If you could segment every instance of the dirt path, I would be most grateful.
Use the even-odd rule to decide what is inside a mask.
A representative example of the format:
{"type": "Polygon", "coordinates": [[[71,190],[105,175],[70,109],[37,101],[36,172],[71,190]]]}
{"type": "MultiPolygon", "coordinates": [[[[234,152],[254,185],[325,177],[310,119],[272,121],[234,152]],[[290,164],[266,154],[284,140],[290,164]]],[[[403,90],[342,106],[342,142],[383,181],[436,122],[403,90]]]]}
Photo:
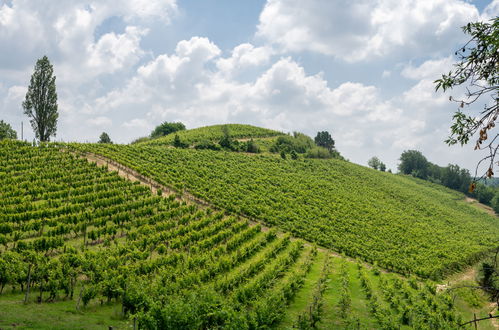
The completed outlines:
{"type": "MultiPolygon", "coordinates": [[[[153,194],[157,194],[158,190],[161,190],[163,197],[168,197],[172,195],[175,195],[176,200],[190,204],[195,204],[199,207],[204,208],[210,208],[218,210],[222,210],[221,209],[203,200],[198,198],[186,191],[180,192],[171,187],[163,185],[150,178],[143,175],[134,170],[103,156],[91,153],[87,153],[83,154],[77,154],[81,157],[87,159],[87,161],[94,163],[102,167],[106,166],[109,171],[117,172],[119,176],[127,179],[133,182],[137,181],[141,184],[149,187],[153,194]]],[[[235,214],[240,218],[247,220],[251,226],[260,225],[262,231],[266,232],[270,230],[270,228],[260,221],[240,214],[235,214]]]]}
{"type": "Polygon", "coordinates": [[[497,216],[495,212],[491,207],[484,204],[478,202],[478,200],[466,196],[465,198],[466,202],[470,203],[471,204],[484,211],[493,216],[497,216]]]}

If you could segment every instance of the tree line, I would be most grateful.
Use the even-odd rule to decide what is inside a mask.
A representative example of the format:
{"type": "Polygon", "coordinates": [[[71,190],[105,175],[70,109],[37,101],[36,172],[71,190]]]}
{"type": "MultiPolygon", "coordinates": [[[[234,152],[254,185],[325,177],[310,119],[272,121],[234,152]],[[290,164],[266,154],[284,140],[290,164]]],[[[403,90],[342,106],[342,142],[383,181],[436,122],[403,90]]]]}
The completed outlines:
{"type": "MultiPolygon", "coordinates": [[[[408,175],[442,185],[451,189],[456,190],[476,199],[481,203],[491,206],[497,214],[499,211],[499,190],[496,186],[488,184],[489,179],[483,179],[475,183],[472,177],[467,169],[461,168],[455,164],[450,164],[445,167],[439,166],[429,161],[420,151],[414,150],[406,150],[401,154],[398,169],[400,173],[408,175]]],[[[493,179],[491,183],[495,182],[493,179]]]]}

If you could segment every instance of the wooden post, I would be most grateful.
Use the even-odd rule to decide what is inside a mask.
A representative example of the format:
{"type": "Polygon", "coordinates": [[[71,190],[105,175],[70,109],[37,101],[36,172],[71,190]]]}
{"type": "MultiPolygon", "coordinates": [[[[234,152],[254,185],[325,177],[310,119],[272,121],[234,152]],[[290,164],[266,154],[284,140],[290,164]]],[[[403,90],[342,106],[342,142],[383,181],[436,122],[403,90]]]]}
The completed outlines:
{"type": "Polygon", "coordinates": [[[475,330],[479,329],[478,328],[477,324],[476,313],[474,313],[474,320],[475,330]]]}
{"type": "Polygon", "coordinates": [[[80,292],[78,300],[76,306],[76,310],[79,311],[79,308],[80,302],[82,298],[82,294],[85,287],[84,284],[80,290],[80,292]]]}

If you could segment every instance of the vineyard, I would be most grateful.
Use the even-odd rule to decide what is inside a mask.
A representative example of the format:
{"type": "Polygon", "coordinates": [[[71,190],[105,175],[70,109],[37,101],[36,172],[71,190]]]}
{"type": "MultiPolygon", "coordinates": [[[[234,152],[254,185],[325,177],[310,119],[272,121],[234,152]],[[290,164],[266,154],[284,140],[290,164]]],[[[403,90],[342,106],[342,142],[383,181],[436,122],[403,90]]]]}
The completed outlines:
{"type": "Polygon", "coordinates": [[[492,248],[499,234],[499,224],[497,219],[466,204],[463,195],[444,188],[401,176],[378,172],[340,160],[284,160],[272,155],[257,155],[138,146],[73,144],[73,148],[106,156],[179,191],[185,190],[233,214],[240,214],[263,221],[268,225],[276,225],[298,236],[352,257],[361,259],[404,274],[411,274],[436,279],[461,270],[477,261],[492,248]]]}
{"type": "Polygon", "coordinates": [[[53,145],[35,147],[19,142],[1,141],[0,149],[0,329],[12,325],[31,328],[100,328],[112,324],[115,328],[174,329],[210,328],[217,327],[247,329],[267,327],[307,329],[311,327],[370,328],[455,328],[462,320],[463,311],[448,293],[437,294],[435,283],[381,272],[375,268],[334,256],[307,243],[275,230],[262,230],[261,226],[240,217],[184,201],[180,194],[168,195],[160,190],[153,194],[150,187],[124,179],[117,174],[53,145]]]}
{"type": "Polygon", "coordinates": [[[8,142],[0,145],[0,178],[2,198],[0,208],[0,237],[3,247],[0,259],[0,292],[23,293],[25,302],[51,302],[70,299],[74,301],[77,309],[104,302],[120,301],[124,315],[131,315],[144,328],[161,328],[193,325],[202,328],[219,325],[264,326],[278,321],[288,300],[293,297],[317,251],[299,241],[291,241],[289,236],[278,236],[275,231],[262,232],[259,226],[250,225],[247,221],[208,209],[202,209],[176,200],[174,195],[167,197],[152,195],[149,188],[125,180],[107,170],[52,147],[33,148],[19,143],[8,142]],[[268,294],[261,296],[262,290],[267,290],[268,294]]]}
{"type": "Polygon", "coordinates": [[[146,141],[138,144],[141,145],[158,146],[173,145],[175,135],[178,135],[182,142],[191,145],[204,141],[219,141],[223,136],[223,128],[225,127],[232,138],[236,139],[255,138],[263,138],[279,136],[284,134],[284,133],[272,130],[249,125],[237,124],[227,124],[225,125],[214,125],[181,131],[159,138],[146,141]]]}

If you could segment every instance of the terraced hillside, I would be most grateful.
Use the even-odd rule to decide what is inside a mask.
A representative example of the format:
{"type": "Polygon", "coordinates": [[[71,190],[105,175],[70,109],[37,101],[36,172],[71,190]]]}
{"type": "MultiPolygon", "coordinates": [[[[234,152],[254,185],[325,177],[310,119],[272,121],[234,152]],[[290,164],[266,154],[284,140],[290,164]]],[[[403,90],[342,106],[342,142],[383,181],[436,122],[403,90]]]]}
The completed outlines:
{"type": "Polygon", "coordinates": [[[371,263],[406,274],[411,274],[438,279],[447,274],[458,271],[475,262],[485,253],[493,248],[499,234],[499,224],[498,219],[465,204],[463,195],[441,187],[405,177],[376,171],[340,160],[284,160],[271,155],[251,155],[221,152],[171,149],[145,146],[95,145],[73,145],[79,150],[92,152],[107,156],[165,185],[171,186],[179,190],[185,189],[195,195],[235,214],[241,214],[261,220],[270,225],[276,225],[296,235],[353,257],[359,257],[371,263]]]}
{"type": "Polygon", "coordinates": [[[178,135],[182,142],[191,145],[204,141],[219,141],[223,136],[223,128],[226,128],[233,139],[260,138],[267,138],[282,135],[285,133],[259,127],[249,125],[237,124],[228,124],[224,125],[215,125],[182,131],[177,132],[160,138],[148,140],[144,142],[138,143],[138,145],[161,146],[173,145],[175,135],[178,135]]]}

